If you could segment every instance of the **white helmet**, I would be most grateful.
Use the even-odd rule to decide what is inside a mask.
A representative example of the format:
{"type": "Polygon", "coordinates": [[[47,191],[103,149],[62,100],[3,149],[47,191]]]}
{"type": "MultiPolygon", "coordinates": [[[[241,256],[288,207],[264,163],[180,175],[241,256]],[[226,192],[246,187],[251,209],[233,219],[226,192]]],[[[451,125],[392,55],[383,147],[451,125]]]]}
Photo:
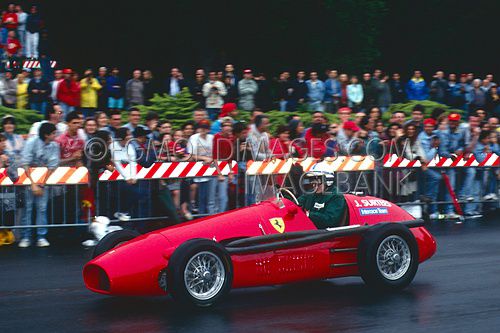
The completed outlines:
{"type": "Polygon", "coordinates": [[[310,184],[311,179],[321,179],[321,182],[325,182],[327,188],[333,186],[335,177],[333,172],[325,170],[323,166],[319,163],[313,166],[310,171],[305,174],[304,177],[305,184],[310,184]]]}

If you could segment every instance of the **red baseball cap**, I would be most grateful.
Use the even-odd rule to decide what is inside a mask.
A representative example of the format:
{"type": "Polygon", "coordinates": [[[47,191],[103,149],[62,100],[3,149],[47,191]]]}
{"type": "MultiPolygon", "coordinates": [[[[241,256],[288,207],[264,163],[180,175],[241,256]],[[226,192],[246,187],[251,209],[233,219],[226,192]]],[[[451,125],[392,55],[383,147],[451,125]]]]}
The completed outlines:
{"type": "Polygon", "coordinates": [[[66,69],[63,69],[63,74],[71,74],[73,73],[72,69],[68,68],[64,68],[66,69]]]}
{"type": "Polygon", "coordinates": [[[246,74],[251,74],[252,72],[252,70],[250,69],[245,69],[244,72],[246,74]]]}
{"type": "Polygon", "coordinates": [[[343,129],[346,130],[351,130],[355,132],[359,131],[360,129],[356,124],[355,122],[351,121],[346,121],[343,125],[343,129]]]}
{"type": "Polygon", "coordinates": [[[352,109],[348,107],[343,107],[339,109],[338,112],[339,113],[343,112],[347,112],[351,113],[352,111],[352,109]]]}
{"type": "Polygon", "coordinates": [[[450,115],[449,113],[448,120],[451,121],[460,121],[461,119],[461,118],[460,114],[456,113],[451,113],[450,115]]]}
{"type": "Polygon", "coordinates": [[[436,126],[436,120],[432,118],[428,118],[424,120],[423,124],[425,125],[429,125],[436,126]]]}
{"type": "Polygon", "coordinates": [[[234,103],[227,103],[223,105],[221,111],[219,115],[219,118],[222,118],[228,115],[233,111],[237,109],[237,105],[234,103]]]}

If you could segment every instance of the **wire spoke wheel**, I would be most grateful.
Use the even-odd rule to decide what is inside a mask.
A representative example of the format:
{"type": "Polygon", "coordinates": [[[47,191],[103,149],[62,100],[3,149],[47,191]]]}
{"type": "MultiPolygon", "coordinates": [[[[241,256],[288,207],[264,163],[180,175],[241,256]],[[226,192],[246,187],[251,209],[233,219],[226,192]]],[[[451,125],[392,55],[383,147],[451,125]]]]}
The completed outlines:
{"type": "Polygon", "coordinates": [[[404,276],[410,267],[411,259],[410,247],[404,239],[397,235],[391,235],[384,239],[379,246],[376,253],[376,260],[378,269],[384,278],[392,281],[397,280],[404,276]]]}
{"type": "Polygon", "coordinates": [[[226,273],[224,265],[220,258],[214,253],[207,251],[197,253],[190,258],[186,265],[184,272],[184,283],[186,288],[190,295],[198,300],[208,300],[218,294],[224,285],[226,273]]]}

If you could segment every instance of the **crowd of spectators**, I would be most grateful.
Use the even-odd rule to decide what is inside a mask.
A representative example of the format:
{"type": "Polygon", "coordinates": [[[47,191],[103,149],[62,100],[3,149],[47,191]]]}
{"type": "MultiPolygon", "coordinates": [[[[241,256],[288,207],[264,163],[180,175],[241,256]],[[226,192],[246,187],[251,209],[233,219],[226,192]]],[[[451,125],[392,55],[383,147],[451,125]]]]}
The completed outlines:
{"type": "MultiPolygon", "coordinates": [[[[137,177],[134,167],[125,170],[122,163],[147,167],[157,161],[201,161],[207,163],[214,160],[231,159],[238,161],[243,171],[247,160],[311,156],[317,158],[339,155],[376,155],[391,149],[402,151],[405,157],[427,162],[436,155],[451,156],[474,154],[479,162],[491,152],[499,154],[498,88],[490,73],[481,79],[472,74],[449,74],[447,79],[442,71],[435,72],[434,79],[427,83],[420,71],[415,71],[409,82],[403,83],[396,72],[390,78],[380,70],[363,74],[360,84],[356,76],[327,70],[324,82],[317,72],[311,72],[307,80],[305,72],[299,71],[293,80],[288,72],[282,72],[277,80],[269,83],[264,74],[254,75],[251,69],[244,69],[241,79],[230,63],[223,71],[208,71],[208,79],[203,69],[196,70],[194,80],[187,80],[178,68],[172,68],[169,77],[161,83],[149,70],[134,70],[130,79],[123,79],[118,69],[99,68],[96,77],[91,69],[85,71],[82,78],[72,69],[55,69],[53,81],[46,81],[41,70],[23,71],[15,80],[8,70],[0,81],[2,102],[5,107],[38,110],[46,119],[33,125],[26,139],[15,133],[16,118],[9,116],[2,118],[1,167],[18,166],[22,167],[45,166],[52,170],[58,166],[85,166],[89,168],[92,188],[96,187],[98,173],[104,169],[116,169],[125,179],[120,185],[122,204],[115,217],[124,221],[134,217],[145,217],[138,204],[151,196],[137,177]],[[142,120],[139,105],[149,105],[154,93],[178,94],[186,88],[200,105],[193,113],[193,119],[174,129],[169,119],[162,119],[151,110],[142,120]],[[451,113],[436,107],[429,118],[424,119],[425,109],[420,103],[414,106],[409,120],[403,111],[393,111],[388,122],[381,119],[392,103],[427,99],[436,101],[464,111],[451,113]],[[90,160],[83,154],[87,142],[96,138],[106,143],[111,153],[99,161],[90,160]],[[275,108],[288,113],[287,123],[280,125],[274,133],[269,133],[270,120],[265,112],[275,108]],[[307,110],[312,116],[311,123],[304,123],[299,111],[307,110]],[[238,121],[240,112],[251,113],[250,122],[238,121]],[[329,122],[326,113],[337,113],[339,121],[329,122]],[[367,144],[374,139],[377,145],[367,144]]],[[[176,218],[193,219],[193,213],[214,214],[235,206],[236,179],[231,175],[188,180],[167,180],[160,183],[172,197],[176,218]]],[[[497,171],[472,168],[446,170],[453,186],[465,205],[465,215],[479,216],[481,207],[477,200],[496,200],[497,171]]],[[[450,200],[448,193],[440,191],[443,175],[434,169],[424,168],[407,179],[400,196],[409,201],[423,197],[435,203],[440,198],[450,200]]],[[[31,208],[36,207],[36,224],[46,224],[46,209],[48,197],[42,185],[26,187],[26,207],[23,224],[32,224],[31,208]]],[[[457,217],[452,204],[441,206],[429,205],[430,218],[439,218],[443,213],[448,217],[457,217]]],[[[38,246],[47,246],[46,229],[38,228],[38,246]]],[[[31,229],[25,229],[20,246],[30,246],[31,229]]],[[[395,175],[384,173],[383,177],[390,178],[395,175]]]]}

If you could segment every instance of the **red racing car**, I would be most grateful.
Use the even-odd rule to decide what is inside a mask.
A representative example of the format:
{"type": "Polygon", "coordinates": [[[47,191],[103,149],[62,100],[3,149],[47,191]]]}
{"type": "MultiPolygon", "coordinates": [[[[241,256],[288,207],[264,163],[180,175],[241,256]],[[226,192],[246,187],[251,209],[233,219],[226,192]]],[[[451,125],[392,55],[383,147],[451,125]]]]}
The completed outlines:
{"type": "Polygon", "coordinates": [[[276,199],[266,201],[250,206],[140,235],[130,230],[115,231],[105,236],[95,248],[93,258],[83,269],[83,276],[87,288],[95,292],[108,295],[162,295],[171,294],[175,299],[184,303],[200,306],[209,306],[229,292],[231,288],[284,284],[293,282],[352,276],[359,276],[369,285],[377,288],[398,289],[406,287],[413,279],[420,263],[430,258],[436,252],[436,242],[420,220],[416,220],[403,209],[385,200],[367,196],[344,195],[347,207],[339,227],[319,230],[297,204],[295,197],[290,192],[287,200],[280,192],[276,199]]]}

